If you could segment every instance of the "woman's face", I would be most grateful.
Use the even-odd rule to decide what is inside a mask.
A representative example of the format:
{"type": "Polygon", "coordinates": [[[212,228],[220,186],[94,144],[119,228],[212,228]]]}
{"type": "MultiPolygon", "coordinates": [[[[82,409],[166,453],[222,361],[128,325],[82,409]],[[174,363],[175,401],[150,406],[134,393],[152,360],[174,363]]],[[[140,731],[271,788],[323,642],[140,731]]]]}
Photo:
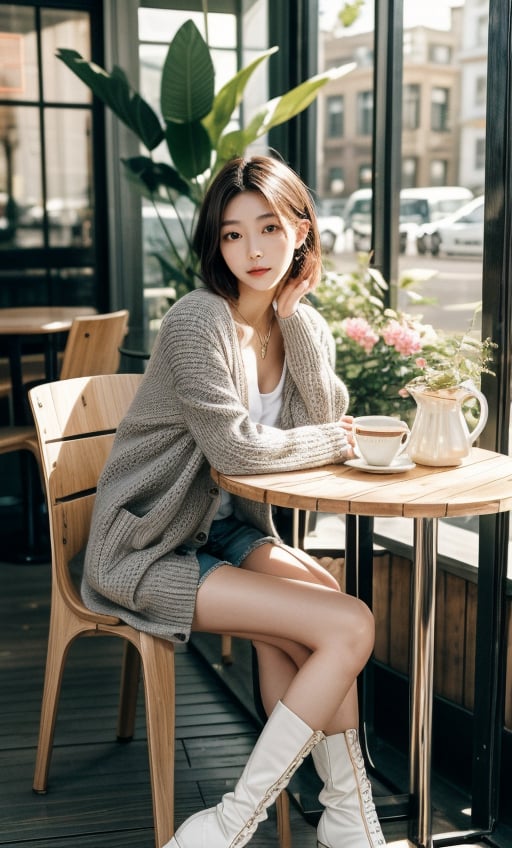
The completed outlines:
{"type": "Polygon", "coordinates": [[[275,289],[288,273],[292,263],[294,251],[305,240],[310,224],[304,220],[295,225],[277,216],[262,195],[255,191],[245,191],[235,196],[226,206],[221,224],[220,239],[220,250],[225,262],[238,281],[240,293],[245,288],[257,291],[266,291],[275,289]]]}

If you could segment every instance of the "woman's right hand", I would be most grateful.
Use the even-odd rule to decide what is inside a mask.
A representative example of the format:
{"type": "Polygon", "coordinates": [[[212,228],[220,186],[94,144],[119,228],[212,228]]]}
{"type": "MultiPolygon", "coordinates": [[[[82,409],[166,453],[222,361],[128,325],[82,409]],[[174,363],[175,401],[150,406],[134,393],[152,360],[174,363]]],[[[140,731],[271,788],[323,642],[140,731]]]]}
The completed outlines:
{"type": "Polygon", "coordinates": [[[346,454],[345,459],[352,459],[356,457],[355,451],[354,450],[355,442],[353,434],[353,416],[349,415],[345,415],[340,419],[340,423],[345,433],[348,444],[348,448],[344,453],[346,454]]]}
{"type": "Polygon", "coordinates": [[[276,298],[276,304],[278,317],[285,319],[294,314],[298,307],[300,301],[313,287],[308,279],[298,280],[295,278],[289,278],[276,298]]]}

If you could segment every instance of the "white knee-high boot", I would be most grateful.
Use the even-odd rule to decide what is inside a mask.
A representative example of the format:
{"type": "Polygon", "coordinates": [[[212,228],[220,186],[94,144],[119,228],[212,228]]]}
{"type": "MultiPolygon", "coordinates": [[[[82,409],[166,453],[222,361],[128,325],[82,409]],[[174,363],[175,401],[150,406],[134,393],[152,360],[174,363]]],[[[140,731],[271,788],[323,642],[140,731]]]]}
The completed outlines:
{"type": "Polygon", "coordinates": [[[363,756],[360,748],[358,730],[350,729],[342,733],[328,736],[318,744],[312,752],[312,757],[317,773],[325,784],[319,795],[319,799],[325,808],[320,819],[317,831],[317,848],[375,848],[386,845],[373,801],[371,785],[366,773],[363,756]]]}
{"type": "Polygon", "coordinates": [[[241,848],[249,842],[259,822],[267,818],[266,810],[287,785],[296,770],[315,745],[324,737],[321,731],[315,732],[282,703],[278,702],[267,721],[233,792],[227,793],[217,806],[197,813],[185,821],[164,848],[241,848]]]}

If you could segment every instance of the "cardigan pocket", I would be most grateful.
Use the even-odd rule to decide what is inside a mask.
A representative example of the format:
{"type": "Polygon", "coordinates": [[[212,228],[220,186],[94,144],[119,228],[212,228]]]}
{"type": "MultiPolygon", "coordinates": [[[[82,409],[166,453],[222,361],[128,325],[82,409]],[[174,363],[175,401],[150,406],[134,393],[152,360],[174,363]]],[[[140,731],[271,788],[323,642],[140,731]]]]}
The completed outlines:
{"type": "Polygon", "coordinates": [[[120,507],[109,527],[102,529],[103,541],[99,553],[102,563],[102,568],[108,571],[117,564],[120,559],[128,555],[135,550],[140,550],[140,546],[135,543],[139,534],[142,519],[124,508],[120,507]]]}

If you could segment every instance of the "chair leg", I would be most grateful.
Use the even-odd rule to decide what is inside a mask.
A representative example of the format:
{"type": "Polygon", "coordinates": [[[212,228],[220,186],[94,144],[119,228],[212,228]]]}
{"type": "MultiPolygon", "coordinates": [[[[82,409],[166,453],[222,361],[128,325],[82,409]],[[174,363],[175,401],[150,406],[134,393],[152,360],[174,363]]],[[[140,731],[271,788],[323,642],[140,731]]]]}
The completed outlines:
{"type": "Polygon", "coordinates": [[[41,711],[39,735],[36,757],[33,785],[33,792],[44,794],[47,790],[47,785],[62,679],[66,660],[70,645],[82,629],[72,614],[54,597],[52,601],[52,610],[49,633],[47,655],[41,711]]]}
{"type": "Polygon", "coordinates": [[[140,649],[143,672],[146,706],[148,746],[152,791],[156,847],[160,848],[170,840],[174,832],[174,766],[175,744],[175,674],[174,647],[171,642],[140,632],[140,649]]]}
{"type": "Polygon", "coordinates": [[[279,843],[280,848],[292,848],[292,844],[290,820],[290,803],[288,794],[286,789],[281,792],[276,801],[277,827],[279,843]]]}
{"type": "Polygon", "coordinates": [[[125,640],[124,645],[123,662],[121,675],[120,694],[117,733],[117,740],[123,742],[129,742],[133,738],[134,732],[141,662],[138,649],[129,641],[125,640]]]}

